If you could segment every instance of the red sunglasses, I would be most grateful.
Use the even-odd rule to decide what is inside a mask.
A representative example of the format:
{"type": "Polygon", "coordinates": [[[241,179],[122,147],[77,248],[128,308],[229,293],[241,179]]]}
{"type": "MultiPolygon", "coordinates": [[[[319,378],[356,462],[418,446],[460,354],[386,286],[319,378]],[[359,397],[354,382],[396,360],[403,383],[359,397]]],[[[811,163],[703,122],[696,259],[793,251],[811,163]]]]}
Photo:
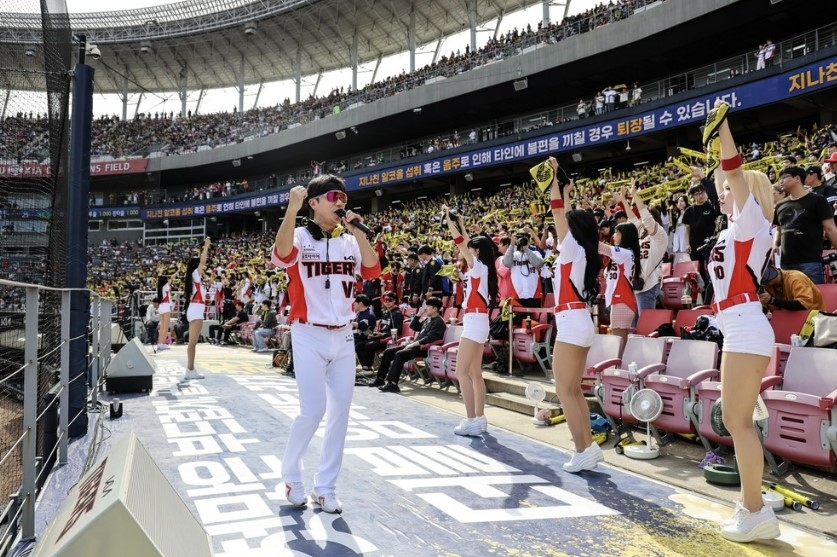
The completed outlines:
{"type": "Polygon", "coordinates": [[[332,203],[343,202],[344,204],[347,200],[347,196],[345,192],[338,190],[333,190],[328,192],[318,197],[325,197],[328,202],[332,203]]]}

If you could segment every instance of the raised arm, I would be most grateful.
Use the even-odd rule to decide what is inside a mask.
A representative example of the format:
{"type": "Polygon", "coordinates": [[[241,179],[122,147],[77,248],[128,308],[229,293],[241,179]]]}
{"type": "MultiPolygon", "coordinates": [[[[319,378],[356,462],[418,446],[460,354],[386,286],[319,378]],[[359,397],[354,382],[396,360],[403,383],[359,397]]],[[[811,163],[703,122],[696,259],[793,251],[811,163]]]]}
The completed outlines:
{"type": "Polygon", "coordinates": [[[550,190],[550,207],[555,223],[556,236],[559,242],[563,242],[569,230],[568,224],[566,220],[564,202],[565,204],[564,193],[570,191],[569,184],[565,189],[559,182],[557,177],[558,163],[555,157],[549,157],[548,162],[552,168],[554,175],[550,190]]]}
{"type": "MultiPolygon", "coordinates": [[[[741,211],[750,193],[750,191],[745,179],[742,167],[742,160],[735,143],[729,127],[728,122],[725,118],[719,128],[721,166],[723,173],[734,199],[736,207],[741,211]]],[[[726,104],[722,100],[717,100],[715,104],[716,109],[726,104]]],[[[716,187],[720,187],[716,183],[716,187]]]]}
{"type": "Polygon", "coordinates": [[[307,195],[307,189],[303,186],[296,186],[290,190],[289,199],[284,218],[278,230],[275,238],[274,249],[276,256],[282,259],[286,259],[291,253],[293,249],[294,233],[294,229],[296,225],[296,217],[307,195]]]}
{"type": "Polygon", "coordinates": [[[459,255],[464,258],[469,268],[472,268],[474,263],[474,257],[467,248],[470,238],[464,225],[464,218],[460,215],[457,216],[457,221],[455,224],[450,217],[449,207],[443,204],[442,208],[443,214],[442,218],[446,221],[454,242],[458,250],[459,255]]]}
{"type": "Polygon", "coordinates": [[[209,237],[206,237],[204,243],[200,256],[200,260],[199,264],[197,268],[198,272],[202,274],[205,268],[208,254],[208,251],[211,241],[209,237]]]}

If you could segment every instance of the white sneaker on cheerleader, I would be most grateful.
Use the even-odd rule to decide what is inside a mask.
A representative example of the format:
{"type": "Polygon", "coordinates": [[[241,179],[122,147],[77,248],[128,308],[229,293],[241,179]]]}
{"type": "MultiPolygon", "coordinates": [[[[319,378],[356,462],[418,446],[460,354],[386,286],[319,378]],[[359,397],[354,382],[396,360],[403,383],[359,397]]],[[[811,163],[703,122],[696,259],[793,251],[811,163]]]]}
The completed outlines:
{"type": "Polygon", "coordinates": [[[191,380],[196,380],[203,379],[206,377],[199,373],[194,370],[187,370],[186,374],[183,379],[180,380],[180,383],[185,383],[191,380]]]}
{"type": "Polygon", "coordinates": [[[158,344],[156,349],[157,349],[158,353],[160,351],[169,350],[170,348],[168,345],[164,344],[158,344]]]}
{"type": "Polygon", "coordinates": [[[484,414],[475,418],[475,420],[479,425],[480,429],[480,433],[486,433],[488,424],[487,419],[484,414]]]}
{"type": "Polygon", "coordinates": [[[480,436],[484,431],[482,428],[482,424],[476,419],[466,419],[461,420],[459,424],[453,430],[455,434],[462,436],[480,436]]]}
{"type": "Polygon", "coordinates": [[[738,502],[732,518],[724,523],[721,530],[722,537],[728,540],[736,542],[751,542],[757,540],[773,539],[780,536],[779,524],[772,509],[766,505],[756,512],[749,511],[738,502]]]}
{"type": "Polygon", "coordinates": [[[591,470],[597,467],[598,462],[604,461],[603,454],[598,444],[594,441],[590,446],[581,453],[573,452],[570,461],[563,464],[563,469],[568,472],[575,473],[585,470],[591,470]]]}

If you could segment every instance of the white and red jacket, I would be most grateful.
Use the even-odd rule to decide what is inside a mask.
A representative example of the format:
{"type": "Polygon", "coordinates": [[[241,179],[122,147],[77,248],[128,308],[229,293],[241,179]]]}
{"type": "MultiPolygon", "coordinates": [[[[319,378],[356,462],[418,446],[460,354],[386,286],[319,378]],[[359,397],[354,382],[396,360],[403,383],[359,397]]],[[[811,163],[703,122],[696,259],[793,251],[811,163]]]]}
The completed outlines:
{"type": "Polygon", "coordinates": [[[464,289],[464,299],[462,305],[462,309],[480,309],[487,310],[489,298],[488,285],[488,269],[484,263],[475,257],[473,261],[473,267],[469,268],[461,277],[462,285],[464,289]]]}
{"type": "Polygon", "coordinates": [[[586,253],[583,247],[579,245],[569,231],[560,245],[560,253],[555,261],[553,275],[553,290],[555,294],[555,301],[556,307],[567,303],[584,301],[584,279],[587,262],[586,253]]]}
{"type": "Polygon", "coordinates": [[[720,231],[718,242],[713,248],[709,259],[708,270],[715,292],[715,301],[719,303],[731,297],[742,294],[749,294],[758,302],[757,292],[762,274],[772,248],[771,223],[765,218],[761,208],[750,193],[740,213],[736,205],[728,229],[720,231]]]}
{"type": "Polygon", "coordinates": [[[343,234],[335,238],[314,239],[306,227],[297,227],[294,231],[293,250],[284,260],[278,256],[274,246],[271,253],[271,262],[278,267],[286,269],[288,276],[288,302],[290,306],[289,321],[299,320],[303,322],[327,325],[346,325],[356,317],[353,308],[355,294],[355,277],[358,273],[364,280],[380,277],[381,268],[378,262],[372,267],[366,267],[361,264],[361,252],[355,236],[343,234]]]}
{"type": "Polygon", "coordinates": [[[204,284],[203,283],[201,274],[196,268],[192,273],[191,279],[193,283],[192,297],[189,303],[202,304],[207,304],[208,300],[207,292],[204,284]]]}
{"type": "Polygon", "coordinates": [[[634,254],[632,250],[621,248],[617,246],[608,246],[604,244],[600,244],[599,254],[608,256],[610,260],[605,273],[606,283],[606,289],[605,298],[607,307],[617,304],[624,304],[637,313],[637,304],[631,281],[634,273],[634,254]]]}

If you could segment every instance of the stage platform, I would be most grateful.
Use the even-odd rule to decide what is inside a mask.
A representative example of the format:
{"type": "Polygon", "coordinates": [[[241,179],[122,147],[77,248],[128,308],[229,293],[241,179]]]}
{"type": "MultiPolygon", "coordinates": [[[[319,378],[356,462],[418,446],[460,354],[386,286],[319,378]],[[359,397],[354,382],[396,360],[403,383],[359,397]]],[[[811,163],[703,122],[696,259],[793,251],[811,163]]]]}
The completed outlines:
{"type": "MultiPolygon", "coordinates": [[[[567,424],[537,429],[525,415],[494,407],[487,409],[489,432],[480,437],[458,437],[451,431],[460,419],[462,404],[454,390],[405,385],[400,395],[356,386],[343,470],[337,488],[344,507],[343,515],[330,515],[311,505],[301,510],[287,504],[279,471],[286,436],[297,407],[296,382],[270,368],[270,354],[255,354],[244,348],[199,344],[196,365],[207,378],[179,388],[177,382],[185,372],[185,346],[151,355],[158,367],[151,394],[120,395],[124,416],[114,420],[103,414],[97,459],[104,455],[111,443],[133,430],[211,537],[217,557],[340,556],[358,555],[411,557],[554,556],[837,556],[834,479],[820,478],[820,511],[780,511],[782,537],[762,544],[733,544],[719,536],[719,523],[730,516],[736,489],[708,486],[691,460],[664,446],[661,459],[639,463],[614,453],[611,439],[604,447],[607,461],[594,471],[574,475],[563,472],[561,465],[569,459],[567,424]]],[[[42,495],[37,512],[37,533],[41,533],[77,480],[93,440],[98,414],[91,414],[89,435],[70,443],[70,464],[54,471],[42,495]]],[[[306,462],[305,485],[310,488],[322,437],[316,435],[306,462]]],[[[781,482],[800,481],[796,473],[781,482]]]]}

